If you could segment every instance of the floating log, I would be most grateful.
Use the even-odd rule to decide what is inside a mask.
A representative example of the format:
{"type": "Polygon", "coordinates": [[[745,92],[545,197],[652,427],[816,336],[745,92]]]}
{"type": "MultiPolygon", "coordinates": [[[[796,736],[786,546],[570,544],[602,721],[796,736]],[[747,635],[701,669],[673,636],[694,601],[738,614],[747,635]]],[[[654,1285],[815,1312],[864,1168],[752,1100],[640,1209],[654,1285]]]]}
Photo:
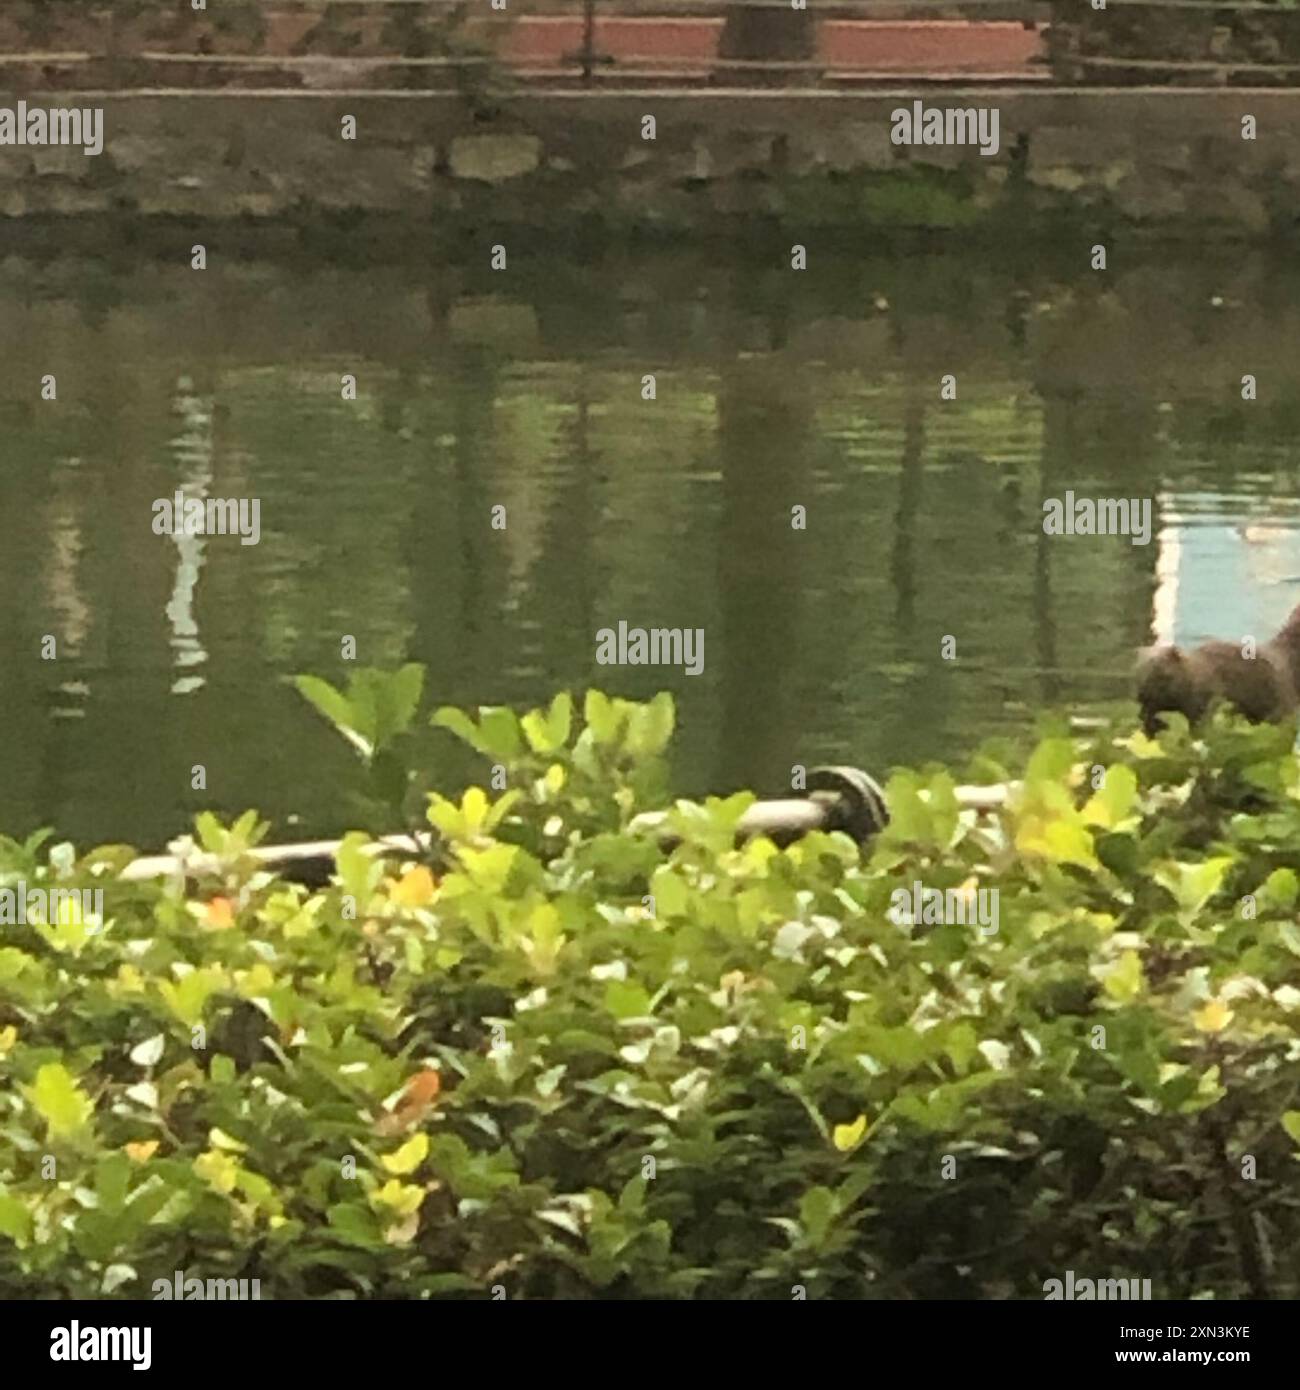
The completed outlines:
{"type": "MultiPolygon", "coordinates": [[[[882,789],[868,774],[856,768],[840,766],[811,769],[807,778],[807,797],[755,801],[742,816],[737,827],[738,842],[764,835],[783,848],[813,831],[843,831],[863,846],[888,824],[889,816],[882,789]]],[[[262,869],[313,889],[326,886],[334,875],[340,840],[325,840],[306,843],[254,848],[245,855],[262,869]]],[[[121,874],[128,882],[179,877],[187,881],[220,875],[228,864],[219,856],[198,852],[186,856],[162,855],[136,859],[121,874]]],[[[431,835],[386,835],[364,847],[366,854],[410,859],[424,857],[432,847],[431,835]]],[[[956,787],[956,799],[963,808],[986,814],[1002,808],[1017,784],[956,787]]],[[[629,824],[633,833],[656,835],[664,849],[672,849],[681,839],[667,828],[670,812],[658,811],[640,814],[629,824]]]]}
{"type": "MultiPolygon", "coordinates": [[[[739,842],[761,835],[784,847],[812,831],[845,831],[862,846],[888,824],[889,816],[882,789],[869,775],[857,768],[839,766],[813,769],[808,776],[808,796],[803,799],[782,799],[758,801],[751,805],[738,822],[736,836],[739,842]]],[[[1001,809],[1018,783],[957,787],[954,794],[961,808],[987,813],[1001,809]]],[[[638,815],[630,824],[634,832],[657,834],[664,848],[673,848],[681,839],[667,828],[670,812],[660,811],[638,815]]]]}
{"type": "MultiPolygon", "coordinates": [[[[336,856],[342,840],[330,840],[287,845],[253,848],[245,857],[257,862],[260,867],[296,883],[315,888],[326,887],[336,870],[336,856]]],[[[122,878],[132,881],[179,877],[189,880],[218,875],[227,867],[221,857],[206,853],[196,853],[186,856],[151,856],[135,860],[123,871],[122,878]]],[[[415,837],[402,835],[385,836],[363,848],[367,854],[406,858],[419,857],[427,853],[432,842],[429,835],[415,837]]]]}
{"type": "MultiPolygon", "coordinates": [[[[853,767],[817,767],[807,774],[807,797],[753,802],[737,824],[737,840],[743,841],[763,834],[783,848],[811,831],[844,831],[862,845],[887,825],[889,817],[882,789],[867,773],[853,767]]],[[[634,833],[655,834],[665,848],[673,848],[681,839],[668,829],[669,811],[643,813],[633,819],[630,828],[634,833]]]]}

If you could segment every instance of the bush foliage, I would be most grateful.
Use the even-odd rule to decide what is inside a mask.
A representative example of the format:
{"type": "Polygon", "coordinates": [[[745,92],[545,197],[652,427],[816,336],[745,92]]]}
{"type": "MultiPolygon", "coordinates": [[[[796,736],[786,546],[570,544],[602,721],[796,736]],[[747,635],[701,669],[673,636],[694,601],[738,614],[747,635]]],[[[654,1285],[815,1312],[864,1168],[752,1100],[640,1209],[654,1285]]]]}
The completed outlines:
{"type": "MultiPolygon", "coordinates": [[[[732,843],[748,794],[672,808],[675,850],[628,829],[638,811],[663,805],[672,701],[632,704],[595,693],[529,713],[439,710],[432,722],[486,758],[483,786],[423,798],[433,839],[427,863],[379,861],[349,835],[332,885],[317,893],[274,877],[246,853],[266,827],[200,817],[198,839],[221,857],[222,872],[197,882],[122,878],[131,850],[2,841],[0,886],[102,888],[103,920],[65,905],[54,922],[0,925],[0,1294],[148,1298],[154,1279],[260,1277],[263,1297],[630,1297],[1039,1298],[1051,1277],[1151,1278],[1156,1298],[1300,1294],[1295,1164],[1300,1137],[1300,951],[1294,847],[1300,842],[1300,771],[1288,732],[1217,722],[1204,739],[1045,735],[1022,770],[982,757],[972,775],[1020,780],[1006,811],[981,818],[961,807],[947,771],[899,772],[887,786],[893,824],[864,852],[840,834],[814,834],[782,851],[766,840],[732,843]],[[890,920],[892,895],[912,886],[1000,892],[997,930],[890,920]]],[[[400,799],[417,784],[392,761],[420,727],[421,672],[299,685],[400,799]]]]}

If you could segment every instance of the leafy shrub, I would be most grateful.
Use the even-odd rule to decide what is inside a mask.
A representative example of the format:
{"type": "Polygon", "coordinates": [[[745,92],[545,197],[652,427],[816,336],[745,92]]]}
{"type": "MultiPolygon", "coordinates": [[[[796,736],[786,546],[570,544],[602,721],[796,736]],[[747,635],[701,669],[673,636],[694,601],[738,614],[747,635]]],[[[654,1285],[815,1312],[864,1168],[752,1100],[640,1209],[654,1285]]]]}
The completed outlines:
{"type": "MultiPolygon", "coordinates": [[[[748,794],[673,807],[674,851],[628,829],[638,811],[666,804],[661,760],[674,726],[669,697],[637,705],[590,692],[580,714],[566,694],[539,712],[439,710],[433,723],[489,760],[483,786],[427,799],[428,863],[382,863],[347,836],[334,885],[316,894],[271,875],[246,853],[265,830],[251,814],[229,829],[201,816],[197,834],[224,869],[198,888],[121,877],[132,851],[0,841],[0,885],[102,888],[103,921],[65,906],[54,922],[0,925],[0,1294],[148,1297],[154,1279],[260,1277],[263,1297],[554,1297],[810,1298],[1040,1297],[1049,1277],[1150,1277],[1156,1297],[1300,1293],[1294,1173],[1300,1134],[1300,952],[1294,846],[1300,841],[1300,770],[1286,732],[1218,722],[1201,742],[1186,733],[1079,741],[1049,730],[1005,812],[982,820],[961,806],[948,772],[898,773],[887,788],[894,821],[865,854],[842,835],[813,834],[783,851],[764,840],[732,844],[748,794]],[[954,924],[899,926],[887,915],[896,889],[1000,890],[996,933],[954,924]]],[[[301,688],[371,762],[425,724],[411,673],[301,688]]],[[[990,754],[979,765],[988,780],[1006,774],[990,754]]]]}

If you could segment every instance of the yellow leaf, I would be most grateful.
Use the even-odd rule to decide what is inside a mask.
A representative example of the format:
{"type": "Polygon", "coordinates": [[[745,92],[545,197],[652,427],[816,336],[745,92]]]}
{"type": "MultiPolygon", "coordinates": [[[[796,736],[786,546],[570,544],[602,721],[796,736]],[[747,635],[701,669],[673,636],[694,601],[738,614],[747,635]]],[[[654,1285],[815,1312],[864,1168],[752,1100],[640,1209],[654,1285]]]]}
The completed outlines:
{"type": "Polygon", "coordinates": [[[414,1172],[426,1158],[429,1150],[429,1139],[425,1133],[421,1132],[415,1135],[393,1153],[381,1156],[380,1160],[385,1169],[392,1174],[404,1177],[414,1172]]]}
{"type": "Polygon", "coordinates": [[[1101,867],[1095,855],[1093,838],[1082,825],[1061,820],[1049,824],[1044,831],[1045,854],[1055,862],[1076,864],[1088,869],[1095,869],[1101,867]]]}
{"type": "Polygon", "coordinates": [[[1211,999],[1194,1016],[1194,1024],[1198,1031],[1209,1033],[1220,1033],[1232,1019],[1234,1012],[1220,999],[1211,999]]]}
{"type": "Polygon", "coordinates": [[[1092,796],[1082,809],[1082,818],[1089,824],[1108,830],[1114,829],[1131,816],[1138,801],[1138,789],[1136,776],[1130,767],[1120,765],[1106,770],[1104,783],[1092,796]]]}
{"type": "Polygon", "coordinates": [[[145,983],[141,971],[134,965],[126,963],[119,966],[114,984],[117,992],[125,994],[138,993],[144,991],[145,983]]]}
{"type": "Polygon", "coordinates": [[[197,1156],[193,1161],[192,1167],[196,1174],[205,1181],[216,1191],[227,1196],[234,1191],[239,1172],[238,1163],[231,1155],[211,1150],[197,1156]]]}
{"type": "Polygon", "coordinates": [[[408,1217],[419,1209],[426,1195],[424,1189],[417,1186],[399,1183],[394,1177],[382,1188],[370,1194],[371,1205],[388,1207],[397,1217],[408,1217]]]}
{"type": "Polygon", "coordinates": [[[867,1117],[861,1113],[851,1125],[838,1125],[834,1128],[832,1137],[835,1148],[842,1153],[846,1153],[855,1148],[861,1143],[867,1131],[868,1125],[867,1117]]]}
{"type": "Polygon", "coordinates": [[[392,889],[391,900],[399,905],[414,908],[427,906],[435,897],[435,881],[429,868],[423,865],[415,865],[408,870],[392,889]]]}
{"type": "Polygon", "coordinates": [[[1118,960],[1106,967],[1095,969],[1093,973],[1100,979],[1107,994],[1121,1003],[1129,1003],[1138,997],[1146,986],[1141,960],[1136,951],[1128,950],[1121,954],[1118,960]]]}
{"type": "Polygon", "coordinates": [[[246,971],[235,971],[234,976],[238,992],[244,999],[250,999],[265,995],[274,987],[275,979],[270,967],[264,962],[259,961],[246,971]]]}
{"type": "Polygon", "coordinates": [[[448,839],[463,839],[466,833],[464,816],[455,803],[435,793],[431,793],[429,809],[427,815],[428,821],[448,839]]]}
{"type": "Polygon", "coordinates": [[[462,810],[468,834],[472,837],[480,833],[486,820],[488,812],[488,798],[482,788],[474,786],[467,789],[462,799],[462,810]]]}
{"type": "Polygon", "coordinates": [[[17,1030],[15,1026],[10,1025],[0,1030],[0,1057],[12,1049],[17,1040],[17,1030]]]}
{"type": "Polygon", "coordinates": [[[155,1140],[130,1142],[124,1146],[124,1150],[133,1161],[139,1163],[146,1163],[159,1148],[159,1141],[155,1140]]]}

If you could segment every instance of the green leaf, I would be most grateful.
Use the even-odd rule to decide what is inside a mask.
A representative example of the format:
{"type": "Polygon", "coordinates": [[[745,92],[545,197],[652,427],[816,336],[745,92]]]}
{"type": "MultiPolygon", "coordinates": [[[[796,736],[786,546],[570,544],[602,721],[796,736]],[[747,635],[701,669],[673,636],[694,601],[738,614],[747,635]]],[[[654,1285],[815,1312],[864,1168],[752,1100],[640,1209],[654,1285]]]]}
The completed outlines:
{"type": "Polygon", "coordinates": [[[555,1091],[560,1081],[567,1070],[567,1064],[561,1063],[546,1070],[538,1076],[536,1083],[536,1090],[540,1097],[549,1098],[555,1091]]]}
{"type": "Polygon", "coordinates": [[[199,843],[203,850],[211,854],[221,854],[225,847],[227,833],[217,817],[211,811],[204,811],[195,816],[195,825],[199,843]]]}
{"type": "Polygon", "coordinates": [[[369,1248],[382,1247],[384,1243],[381,1227],[374,1213],[368,1205],[360,1202],[346,1202],[330,1207],[327,1213],[328,1224],[337,1236],[349,1244],[369,1248]]]}
{"type": "Polygon", "coordinates": [[[100,1160],[96,1165],[95,1180],[95,1191],[101,1211],[114,1216],[124,1208],[129,1187],[132,1165],[130,1158],[125,1153],[115,1152],[100,1160]]]}
{"type": "Polygon", "coordinates": [[[513,789],[504,793],[487,811],[483,821],[483,830],[487,833],[493,833],[523,798],[523,792],[513,789]]]}
{"type": "Polygon", "coordinates": [[[162,980],[157,982],[157,989],[174,1015],[188,1027],[192,1028],[201,1022],[208,999],[225,984],[225,973],[213,967],[188,972],[177,982],[162,980]]]}
{"type": "Polygon", "coordinates": [[[1115,964],[1099,972],[1105,991],[1109,996],[1122,1003],[1132,1002],[1144,989],[1144,978],[1141,961],[1136,951],[1128,950],[1123,953],[1115,964]]]}
{"type": "Polygon", "coordinates": [[[554,697],[547,713],[535,710],[524,715],[521,721],[522,730],[533,752],[544,756],[553,754],[566,745],[571,732],[573,707],[571,698],[567,692],[561,692],[554,697]]]}
{"type": "Polygon", "coordinates": [[[1028,787],[1064,784],[1068,779],[1078,755],[1072,740],[1059,738],[1048,738],[1041,741],[1034,750],[1026,770],[1025,781],[1028,787]]]}
{"type": "Polygon", "coordinates": [[[1117,765],[1106,770],[1103,785],[1082,808],[1082,817],[1088,823],[1107,830],[1114,830],[1133,815],[1138,801],[1138,785],[1136,775],[1129,766],[1117,765]]]}
{"type": "Polygon", "coordinates": [[[431,716],[430,724],[446,729],[478,752],[484,752],[478,727],[466,713],[458,708],[449,706],[440,708],[431,716]]]}
{"type": "Polygon", "coordinates": [[[420,663],[408,663],[395,672],[364,670],[357,672],[354,678],[358,693],[362,693],[366,707],[372,711],[372,725],[374,744],[377,749],[384,748],[395,738],[411,729],[422,696],[425,670],[420,663]]]}
{"type": "Polygon", "coordinates": [[[93,1103],[62,1064],[52,1063],[40,1067],[33,1086],[24,1088],[26,1095],[47,1125],[50,1138],[57,1139],[72,1137],[85,1129],[93,1112],[93,1103]]]}
{"type": "Polygon", "coordinates": [[[607,985],[604,1000],[606,1010],[619,1020],[646,1017],[651,1014],[651,999],[647,991],[640,985],[632,981],[624,981],[614,980],[607,985]]]}
{"type": "Polygon", "coordinates": [[[1282,867],[1273,871],[1261,886],[1260,893],[1271,905],[1286,910],[1293,908],[1300,893],[1300,880],[1293,869],[1282,867]]]}
{"type": "Polygon", "coordinates": [[[436,726],[446,728],[482,755],[507,766],[517,761],[522,754],[524,747],[518,719],[512,710],[504,707],[481,707],[477,724],[460,710],[453,707],[442,707],[435,714],[431,722],[436,726]]]}
{"type": "Polygon", "coordinates": [[[671,866],[664,865],[655,871],[650,881],[650,893],[654,900],[656,918],[666,921],[688,915],[692,900],[691,891],[681,877],[671,866]]]}
{"type": "Polygon", "coordinates": [[[344,888],[354,899],[358,911],[365,911],[383,875],[383,864],[377,856],[366,851],[373,838],[361,832],[350,832],[340,843],[335,855],[338,874],[344,888]]]}
{"type": "Polygon", "coordinates": [[[367,761],[411,727],[422,696],[425,668],[417,663],[409,663],[394,673],[365,668],[350,673],[346,695],[322,679],[307,674],[293,677],[295,688],[353,744],[367,761]]]}
{"type": "Polygon", "coordinates": [[[325,680],[311,675],[299,675],[294,677],[292,683],[300,694],[340,732],[358,747],[365,757],[373,750],[370,742],[359,734],[356,728],[357,714],[348,698],[325,680]]]}
{"type": "Polygon", "coordinates": [[[25,972],[34,972],[38,967],[38,963],[31,955],[12,947],[0,948],[0,982],[15,980],[25,972]]]}
{"type": "Polygon", "coordinates": [[[831,1189],[817,1185],[804,1193],[799,1206],[799,1219],[809,1245],[814,1248],[822,1246],[838,1211],[838,1203],[836,1195],[831,1189]]]}
{"type": "Polygon", "coordinates": [[[424,666],[412,662],[393,673],[367,668],[354,672],[349,679],[348,699],[351,706],[353,729],[376,751],[386,748],[396,737],[408,731],[413,722],[423,690],[424,666]]]}
{"type": "Polygon", "coordinates": [[[973,1026],[965,1021],[950,1027],[943,1039],[945,1050],[959,1073],[966,1073],[976,1054],[978,1046],[978,1036],[973,1026]]]}
{"type": "Polygon", "coordinates": [[[915,773],[905,770],[893,774],[885,789],[885,799],[890,811],[890,822],[880,838],[881,845],[930,846],[945,849],[952,843],[959,824],[960,808],[957,803],[955,785],[952,778],[946,774],[940,774],[926,781],[915,773]]]}
{"type": "Polygon", "coordinates": [[[664,752],[671,739],[675,724],[675,705],[670,692],[660,692],[650,702],[632,707],[629,714],[624,746],[633,758],[646,759],[657,757],[664,752]]]}
{"type": "Polygon", "coordinates": [[[1094,842],[1097,858],[1104,867],[1121,878],[1129,878],[1138,872],[1141,860],[1138,841],[1133,834],[1125,833],[1096,834],[1094,842]]]}
{"type": "Polygon", "coordinates": [[[618,741],[622,720],[614,702],[599,690],[588,690],[584,703],[584,720],[595,742],[602,746],[610,746],[618,741]]]}
{"type": "Polygon", "coordinates": [[[1177,902],[1182,912],[1190,916],[1197,914],[1219,890],[1228,872],[1235,862],[1234,856],[1217,856],[1198,863],[1172,862],[1156,866],[1152,872],[1153,878],[1170,892],[1177,902]]]}
{"type": "Polygon", "coordinates": [[[31,1213],[21,1200],[3,1190],[0,1190],[0,1235],[5,1237],[21,1246],[25,1245],[30,1241],[33,1230],[33,1219],[31,1213]]]}

